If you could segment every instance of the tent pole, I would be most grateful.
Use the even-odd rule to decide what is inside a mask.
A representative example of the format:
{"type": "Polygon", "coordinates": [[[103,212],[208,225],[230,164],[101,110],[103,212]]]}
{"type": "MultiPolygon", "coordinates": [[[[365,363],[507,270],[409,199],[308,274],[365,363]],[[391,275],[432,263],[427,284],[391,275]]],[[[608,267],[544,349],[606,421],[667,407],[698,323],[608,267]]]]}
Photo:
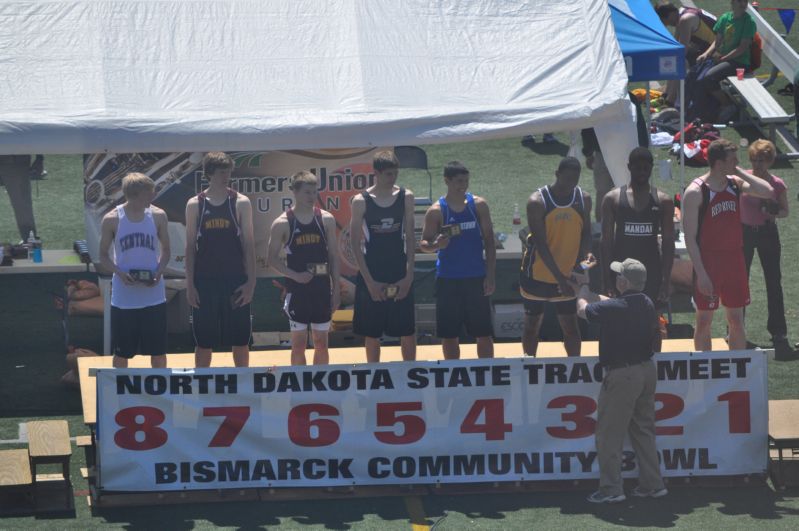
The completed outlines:
{"type": "Polygon", "coordinates": [[[684,144],[685,144],[683,132],[685,128],[685,80],[680,78],[680,92],[679,96],[680,100],[680,132],[681,130],[680,139],[680,194],[684,193],[685,181],[685,159],[684,144]]]}

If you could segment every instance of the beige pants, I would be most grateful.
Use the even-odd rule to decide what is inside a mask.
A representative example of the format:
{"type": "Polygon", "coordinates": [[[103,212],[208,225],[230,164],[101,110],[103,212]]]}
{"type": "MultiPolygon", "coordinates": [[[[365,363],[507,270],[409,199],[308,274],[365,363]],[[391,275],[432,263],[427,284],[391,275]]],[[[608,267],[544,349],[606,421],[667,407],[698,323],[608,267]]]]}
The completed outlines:
{"type": "Polygon", "coordinates": [[[629,434],[639,470],[639,485],[645,490],[656,490],[664,487],[660,472],[655,440],[655,413],[654,400],[657,378],[655,365],[653,360],[636,365],[607,371],[603,380],[598,402],[598,419],[596,433],[596,443],[600,472],[600,491],[607,495],[618,495],[624,493],[621,472],[623,445],[625,435],[629,434]]]}

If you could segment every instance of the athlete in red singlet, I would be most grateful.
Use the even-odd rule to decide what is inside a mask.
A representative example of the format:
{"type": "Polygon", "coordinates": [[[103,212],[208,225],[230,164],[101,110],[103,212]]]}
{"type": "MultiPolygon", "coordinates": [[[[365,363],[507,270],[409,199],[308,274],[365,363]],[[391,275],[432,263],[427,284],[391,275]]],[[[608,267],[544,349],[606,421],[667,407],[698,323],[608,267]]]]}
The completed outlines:
{"type": "Polygon", "coordinates": [[[720,304],[725,307],[729,331],[729,349],[734,350],[747,348],[743,319],[743,308],[750,303],[747,274],[744,261],[739,196],[743,192],[762,198],[773,198],[773,188],[765,181],[738,168],[737,147],[723,139],[712,142],[708,148],[709,172],[693,181],[686,189],[683,205],[684,209],[683,220],[686,246],[694,267],[694,302],[697,312],[694,340],[696,351],[711,350],[711,339],[710,330],[714,312],[720,304]]]}

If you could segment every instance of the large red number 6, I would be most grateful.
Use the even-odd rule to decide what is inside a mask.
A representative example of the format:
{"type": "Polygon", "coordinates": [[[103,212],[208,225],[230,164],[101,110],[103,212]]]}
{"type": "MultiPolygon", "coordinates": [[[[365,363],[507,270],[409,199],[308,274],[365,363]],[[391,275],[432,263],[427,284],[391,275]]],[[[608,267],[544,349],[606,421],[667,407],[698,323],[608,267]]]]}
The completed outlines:
{"type": "MultiPolygon", "coordinates": [[[[655,401],[663,404],[655,413],[655,421],[669,420],[681,414],[684,409],[684,402],[681,397],[673,394],[665,393],[655,393],[655,401]]],[[[682,435],[684,431],[683,426],[656,426],[655,431],[656,435],[682,435]]]]}
{"type": "Polygon", "coordinates": [[[288,432],[290,440],[295,444],[305,447],[318,447],[331,445],[337,441],[340,435],[340,429],[337,423],[333,420],[322,418],[311,419],[311,415],[326,416],[335,416],[339,415],[338,409],[330,405],[324,404],[306,404],[293,407],[288,416],[288,432]],[[312,426],[317,428],[317,435],[313,437],[311,431],[312,426]]]}
{"type": "Polygon", "coordinates": [[[718,396],[718,401],[725,401],[729,403],[728,420],[730,433],[751,433],[750,395],[748,391],[732,391],[718,396]]]}
{"type": "Polygon", "coordinates": [[[237,436],[243,428],[250,415],[250,407],[246,406],[237,407],[205,407],[202,414],[207,417],[220,416],[225,417],[208,446],[211,447],[230,447],[237,436]]]}
{"type": "Polygon", "coordinates": [[[118,447],[128,450],[142,451],[154,449],[164,445],[168,438],[167,432],[158,426],[164,422],[165,416],[163,412],[157,408],[145,406],[127,408],[119,411],[115,417],[115,422],[123,428],[114,433],[114,441],[118,447]],[[136,433],[143,433],[143,439],[137,442],[136,433]]]}
{"type": "Polygon", "coordinates": [[[572,422],[574,426],[573,430],[563,426],[552,426],[546,428],[547,433],[554,437],[566,439],[575,439],[590,436],[595,432],[596,420],[589,416],[597,410],[596,402],[592,398],[583,396],[573,395],[568,395],[555,398],[548,403],[547,409],[562,409],[568,406],[574,406],[575,410],[562,413],[560,418],[564,422],[572,422]]]}
{"type": "Polygon", "coordinates": [[[415,442],[419,440],[424,436],[426,429],[425,421],[421,417],[414,415],[397,415],[398,412],[405,411],[422,411],[422,402],[402,402],[400,403],[378,403],[376,407],[377,421],[377,426],[381,427],[394,426],[398,423],[403,424],[403,430],[402,435],[398,435],[395,431],[383,430],[385,431],[375,431],[374,435],[378,441],[387,444],[407,444],[415,442]]]}
{"type": "Polygon", "coordinates": [[[481,400],[476,400],[463,421],[460,428],[461,433],[484,433],[486,440],[504,440],[506,432],[512,432],[512,424],[505,422],[504,413],[504,401],[501,399],[485,399],[481,400]],[[478,424],[478,420],[483,411],[485,414],[483,424],[478,424]]]}

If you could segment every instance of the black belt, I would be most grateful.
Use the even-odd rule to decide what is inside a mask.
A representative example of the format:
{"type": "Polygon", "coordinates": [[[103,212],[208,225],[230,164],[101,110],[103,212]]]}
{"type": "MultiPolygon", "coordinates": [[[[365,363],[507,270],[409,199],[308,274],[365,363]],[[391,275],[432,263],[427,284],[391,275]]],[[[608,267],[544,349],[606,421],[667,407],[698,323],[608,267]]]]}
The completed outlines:
{"type": "Polygon", "coordinates": [[[607,364],[603,365],[604,369],[608,371],[616,369],[631,367],[639,365],[650,361],[651,358],[641,360],[632,362],[627,362],[612,364],[607,364]]]}
{"type": "Polygon", "coordinates": [[[771,220],[766,220],[763,224],[759,225],[750,225],[744,224],[743,227],[748,230],[755,232],[767,230],[772,230],[776,227],[776,223],[771,220]]]}

